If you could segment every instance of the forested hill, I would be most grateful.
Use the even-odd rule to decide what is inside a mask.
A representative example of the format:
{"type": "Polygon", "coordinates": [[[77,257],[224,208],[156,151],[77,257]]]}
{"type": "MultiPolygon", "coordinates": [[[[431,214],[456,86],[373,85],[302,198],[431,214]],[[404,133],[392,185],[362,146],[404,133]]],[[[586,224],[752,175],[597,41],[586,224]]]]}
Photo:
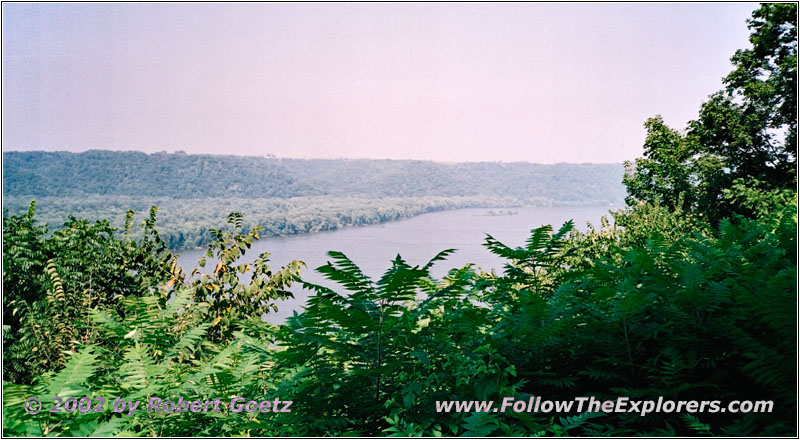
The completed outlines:
{"type": "Polygon", "coordinates": [[[575,204],[620,204],[626,194],[622,184],[623,168],[622,164],[564,164],[546,165],[527,163],[441,163],[426,161],[388,160],[313,160],[234,156],[128,152],[94,150],[81,153],[59,152],[3,152],[3,195],[26,196],[80,197],[90,195],[189,198],[237,197],[242,198],[279,198],[319,196],[374,197],[450,197],[471,196],[512,197],[522,202],[549,202],[575,204]]]}
{"type": "Polygon", "coordinates": [[[37,218],[53,230],[61,228],[71,215],[80,218],[108,218],[117,226],[122,226],[128,209],[133,209],[142,220],[151,206],[158,206],[159,232],[172,249],[203,246],[209,241],[208,230],[224,224],[226,215],[233,211],[242,212],[248,226],[261,226],[267,235],[299,234],[396,220],[428,212],[469,207],[610,205],[621,206],[625,195],[622,164],[568,164],[546,165],[526,163],[441,163],[426,161],[367,160],[313,160],[234,156],[128,152],[94,150],[81,153],[59,152],[3,152],[3,204],[4,216],[26,213],[31,201],[36,200],[37,218]]]}

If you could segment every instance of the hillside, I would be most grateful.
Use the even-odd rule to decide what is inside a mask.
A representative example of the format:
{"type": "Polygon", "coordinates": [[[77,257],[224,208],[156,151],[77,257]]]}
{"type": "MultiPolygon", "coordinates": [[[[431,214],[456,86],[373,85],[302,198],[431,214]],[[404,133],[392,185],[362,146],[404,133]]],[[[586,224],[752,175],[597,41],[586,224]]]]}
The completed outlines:
{"type": "Polygon", "coordinates": [[[392,197],[455,196],[512,196],[523,201],[547,199],[559,202],[603,204],[621,202],[625,194],[621,181],[623,169],[621,164],[567,164],[545,165],[526,163],[440,163],[427,161],[385,160],[313,160],[234,156],[128,152],[94,150],[81,153],[57,152],[3,152],[3,195],[56,196],[116,195],[185,198],[228,197],[257,198],[280,198],[331,195],[336,196],[392,197]]]}
{"type": "Polygon", "coordinates": [[[226,214],[232,211],[243,212],[247,226],[262,226],[266,235],[283,235],[313,232],[401,219],[428,212],[469,207],[612,205],[621,206],[624,195],[622,164],[568,164],[546,165],[526,163],[440,163],[424,161],[366,160],[312,160],[230,156],[101,151],[95,150],[82,153],[56,152],[3,152],[3,208],[11,214],[26,213],[31,200],[37,200],[37,217],[53,229],[60,227],[71,214],[79,218],[108,218],[117,226],[122,226],[127,209],[135,209],[138,219],[144,219],[151,205],[159,206],[159,230],[171,249],[203,246],[209,241],[208,230],[224,222],[226,214]]]}

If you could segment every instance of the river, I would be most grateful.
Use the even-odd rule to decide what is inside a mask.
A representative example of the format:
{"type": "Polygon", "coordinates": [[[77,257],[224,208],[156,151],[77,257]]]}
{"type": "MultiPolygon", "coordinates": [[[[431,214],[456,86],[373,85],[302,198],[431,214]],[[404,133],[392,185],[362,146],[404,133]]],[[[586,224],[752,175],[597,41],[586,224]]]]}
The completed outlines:
{"type": "MultiPolygon", "coordinates": [[[[601,216],[608,215],[609,207],[537,207],[533,208],[463,209],[425,214],[401,221],[308,234],[277,237],[261,237],[239,262],[252,262],[261,252],[270,252],[270,264],[274,271],[294,259],[304,261],[309,267],[301,273],[304,280],[342,290],[314,270],[328,261],[327,251],[333,250],[342,252],[355,262],[365,274],[376,279],[391,266],[391,262],[398,253],[411,265],[423,265],[440,251],[450,248],[458,249],[447,260],[436,263],[431,272],[434,277],[442,277],[450,269],[473,263],[486,271],[495,270],[500,272],[504,263],[502,259],[492,254],[482,244],[487,233],[510,247],[523,246],[532,229],[550,223],[556,231],[565,221],[572,219],[580,230],[585,230],[587,220],[598,229],[601,216]]],[[[277,303],[280,311],[268,315],[266,320],[273,323],[281,323],[295,311],[300,312],[310,292],[296,285],[291,288],[295,298],[277,303]]],[[[197,266],[197,261],[205,250],[178,250],[180,264],[188,272],[197,266]]],[[[215,267],[210,261],[206,268],[215,267]]]]}

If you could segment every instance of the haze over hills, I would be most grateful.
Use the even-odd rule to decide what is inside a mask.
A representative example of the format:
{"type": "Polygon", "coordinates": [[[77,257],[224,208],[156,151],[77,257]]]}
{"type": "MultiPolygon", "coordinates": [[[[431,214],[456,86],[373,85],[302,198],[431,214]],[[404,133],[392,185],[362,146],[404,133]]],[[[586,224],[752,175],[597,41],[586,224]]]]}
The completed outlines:
{"type": "Polygon", "coordinates": [[[194,155],[178,153],[147,153],[93,150],[81,153],[59,152],[3,152],[3,182],[5,195],[67,196],[112,195],[188,198],[221,197],[274,197],[281,198],[311,196],[419,197],[426,196],[488,196],[515,197],[521,201],[548,200],[554,203],[604,204],[621,202],[625,194],[621,181],[623,170],[621,164],[565,164],[545,165],[522,162],[510,163],[489,162],[443,163],[428,161],[349,159],[282,159],[250,156],[194,155]]]}
{"type": "Polygon", "coordinates": [[[428,161],[349,159],[282,159],[266,157],[131,152],[92,150],[85,152],[3,152],[3,207],[13,214],[26,210],[31,200],[37,199],[37,216],[53,228],[62,225],[69,215],[87,218],[108,218],[121,224],[126,210],[133,209],[142,216],[153,204],[159,207],[159,229],[170,246],[174,248],[204,245],[209,228],[222,226],[227,212],[241,211],[250,226],[261,225],[269,235],[295,234],[394,220],[432,211],[470,207],[545,206],[620,206],[626,193],[622,183],[623,168],[622,164],[565,164],[545,165],[522,162],[444,163],[428,161]]]}

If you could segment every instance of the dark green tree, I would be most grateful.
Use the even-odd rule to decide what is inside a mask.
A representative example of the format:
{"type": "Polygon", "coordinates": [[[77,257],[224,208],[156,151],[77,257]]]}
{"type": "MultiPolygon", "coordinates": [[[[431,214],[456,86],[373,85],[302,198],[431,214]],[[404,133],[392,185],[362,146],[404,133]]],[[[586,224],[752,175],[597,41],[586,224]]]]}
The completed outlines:
{"type": "Polygon", "coordinates": [[[628,205],[642,201],[659,203],[672,207],[679,207],[715,222],[734,213],[749,215],[755,214],[725,195],[741,179],[770,190],[795,187],[796,183],[797,121],[797,4],[765,4],[755,11],[749,21],[751,48],[738,50],[731,60],[735,69],[723,80],[727,88],[713,94],[701,107],[698,118],[688,124],[687,130],[681,132],[667,127],[659,116],[644,123],[648,133],[644,149],[644,157],[628,164],[624,182],[629,190],[628,205]]]}

